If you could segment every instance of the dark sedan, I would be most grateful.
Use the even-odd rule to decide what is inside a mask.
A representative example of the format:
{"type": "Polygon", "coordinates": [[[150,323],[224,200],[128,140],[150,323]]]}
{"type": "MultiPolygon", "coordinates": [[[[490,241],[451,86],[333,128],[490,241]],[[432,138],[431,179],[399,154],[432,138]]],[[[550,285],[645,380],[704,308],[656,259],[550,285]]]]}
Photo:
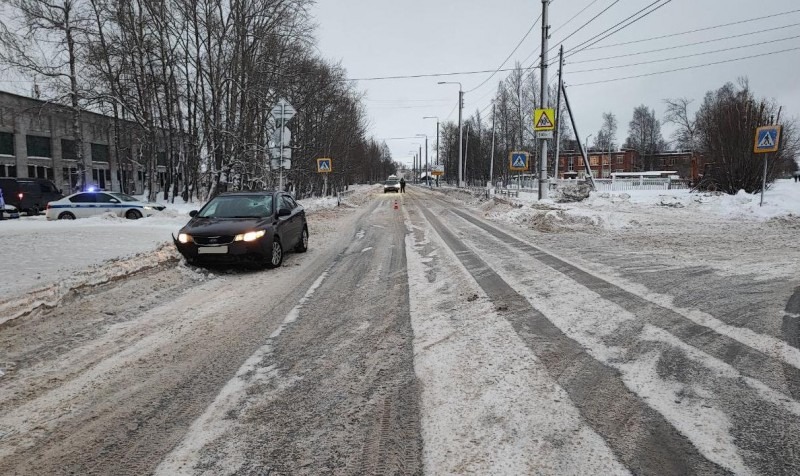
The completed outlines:
{"type": "Polygon", "coordinates": [[[284,254],[288,249],[303,252],[307,251],[309,234],[304,209],[289,194],[280,192],[235,192],[221,194],[208,202],[198,211],[190,211],[191,221],[180,230],[174,244],[190,264],[235,264],[239,263],[264,264],[270,267],[279,267],[282,263],[284,254]]]}

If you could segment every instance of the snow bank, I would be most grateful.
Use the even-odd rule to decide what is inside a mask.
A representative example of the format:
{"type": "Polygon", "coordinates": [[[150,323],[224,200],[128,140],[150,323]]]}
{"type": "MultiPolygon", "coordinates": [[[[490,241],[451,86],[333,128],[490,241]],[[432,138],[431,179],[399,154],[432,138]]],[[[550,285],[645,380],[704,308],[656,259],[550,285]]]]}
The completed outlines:
{"type": "Polygon", "coordinates": [[[534,194],[523,193],[517,198],[508,199],[516,207],[499,204],[482,207],[489,218],[535,229],[543,232],[609,230],[625,229],[663,220],[702,220],[706,218],[733,220],[739,219],[761,221],[777,219],[795,221],[800,221],[800,184],[790,180],[777,180],[765,194],[764,205],[760,207],[760,195],[741,192],[735,195],[706,192],[693,192],[688,190],[611,192],[592,192],[587,200],[578,203],[558,204],[551,201],[538,201],[534,194]]]}

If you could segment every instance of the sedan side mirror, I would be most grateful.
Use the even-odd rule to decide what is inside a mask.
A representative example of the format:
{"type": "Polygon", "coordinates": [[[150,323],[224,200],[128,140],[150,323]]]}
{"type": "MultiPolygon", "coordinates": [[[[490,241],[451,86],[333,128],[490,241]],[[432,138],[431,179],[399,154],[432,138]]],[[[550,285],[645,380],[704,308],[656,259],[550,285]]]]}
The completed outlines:
{"type": "Polygon", "coordinates": [[[286,208],[280,208],[277,215],[279,217],[290,216],[292,211],[286,208]]]}
{"type": "Polygon", "coordinates": [[[193,218],[198,214],[198,212],[197,210],[193,210],[189,212],[189,216],[193,218]]]}

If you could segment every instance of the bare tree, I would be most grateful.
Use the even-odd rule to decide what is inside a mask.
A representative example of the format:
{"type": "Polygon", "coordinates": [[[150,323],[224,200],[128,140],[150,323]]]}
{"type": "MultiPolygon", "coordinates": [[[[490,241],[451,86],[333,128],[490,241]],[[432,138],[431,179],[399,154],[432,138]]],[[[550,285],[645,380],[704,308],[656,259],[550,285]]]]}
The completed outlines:
{"type": "Polygon", "coordinates": [[[3,4],[8,7],[12,13],[11,21],[17,26],[15,30],[5,28],[0,35],[0,63],[8,65],[24,73],[47,78],[49,84],[58,94],[52,101],[68,106],[72,117],[72,133],[74,138],[80,189],[86,185],[86,165],[83,149],[83,136],[81,128],[82,97],[79,85],[79,43],[84,35],[89,21],[89,16],[81,0],[3,0],[3,4]]]}
{"type": "Polygon", "coordinates": [[[654,170],[655,165],[654,156],[665,144],[661,132],[661,126],[655,115],[655,111],[650,109],[646,105],[642,105],[635,108],[632,119],[629,124],[629,135],[626,143],[626,147],[636,150],[639,155],[639,160],[635,167],[640,171],[647,171],[654,170]]]}
{"type": "Polygon", "coordinates": [[[677,98],[673,99],[666,99],[665,102],[667,108],[665,113],[664,120],[667,123],[671,123],[677,127],[672,137],[678,148],[693,151],[696,149],[696,141],[697,131],[695,119],[689,114],[689,107],[693,101],[687,98],[677,98]]]}
{"type": "Polygon", "coordinates": [[[701,188],[713,188],[732,194],[742,190],[752,193],[761,191],[764,161],[767,161],[767,184],[772,183],[775,178],[794,169],[799,149],[797,127],[793,121],[785,119],[781,114],[781,107],[772,101],[756,98],[745,79],[737,85],[729,83],[717,90],[708,93],[696,116],[697,136],[698,144],[707,161],[703,179],[700,183],[701,188]],[[779,124],[783,127],[780,147],[777,153],[755,154],[753,148],[755,131],[761,125],[779,124]]]}

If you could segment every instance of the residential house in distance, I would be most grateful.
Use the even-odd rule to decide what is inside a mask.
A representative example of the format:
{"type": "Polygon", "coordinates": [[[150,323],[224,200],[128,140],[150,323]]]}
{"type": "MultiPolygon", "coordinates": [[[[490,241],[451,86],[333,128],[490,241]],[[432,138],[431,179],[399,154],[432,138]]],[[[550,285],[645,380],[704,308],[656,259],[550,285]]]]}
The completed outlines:
{"type": "MultiPolygon", "coordinates": [[[[43,178],[52,180],[65,194],[75,191],[79,182],[76,143],[73,135],[72,116],[69,110],[61,106],[40,100],[0,91],[0,177],[43,178]]],[[[141,194],[146,186],[145,168],[137,159],[144,139],[139,134],[137,125],[128,121],[120,121],[120,145],[118,158],[113,144],[114,118],[83,110],[81,115],[83,136],[82,151],[85,158],[87,183],[99,189],[136,194],[141,194]]],[[[160,152],[154,185],[157,191],[162,190],[166,180],[166,152],[160,152]]]]}

